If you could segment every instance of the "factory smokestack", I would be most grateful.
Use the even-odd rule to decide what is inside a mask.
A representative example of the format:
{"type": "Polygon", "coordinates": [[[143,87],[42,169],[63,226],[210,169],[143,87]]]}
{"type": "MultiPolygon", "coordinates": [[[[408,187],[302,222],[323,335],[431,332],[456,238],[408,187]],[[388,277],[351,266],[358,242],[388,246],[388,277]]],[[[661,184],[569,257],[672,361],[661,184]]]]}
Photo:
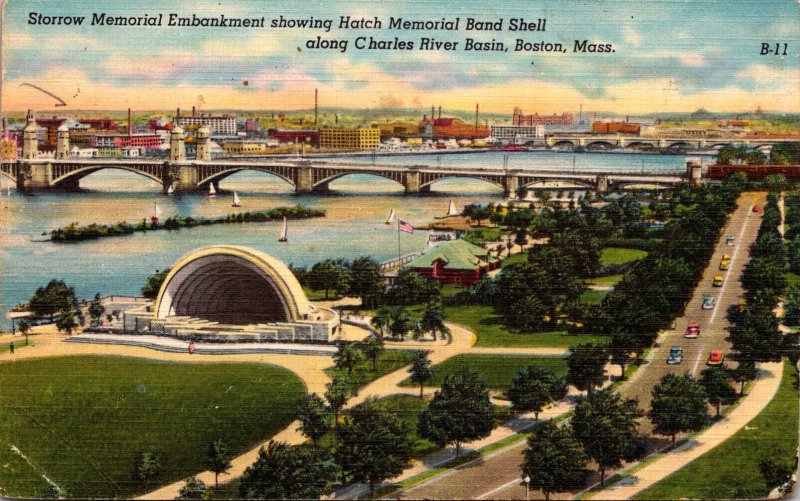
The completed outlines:
{"type": "Polygon", "coordinates": [[[132,134],[132,129],[131,112],[131,108],[128,108],[128,136],[130,137],[132,134]]]}
{"type": "Polygon", "coordinates": [[[475,130],[476,138],[478,133],[479,113],[479,105],[480,104],[476,103],[475,122],[475,130]]]}
{"type": "Polygon", "coordinates": [[[438,112],[438,116],[441,120],[442,116],[442,108],[443,107],[439,106],[438,112]]]}
{"type": "Polygon", "coordinates": [[[318,89],[315,88],[314,110],[314,125],[317,126],[318,122],[318,89]]]}
{"type": "Polygon", "coordinates": [[[180,117],[180,108],[178,107],[176,111],[176,117],[180,117]]]}
{"type": "Polygon", "coordinates": [[[432,104],[431,109],[431,113],[432,121],[435,117],[435,108],[432,104]]]}

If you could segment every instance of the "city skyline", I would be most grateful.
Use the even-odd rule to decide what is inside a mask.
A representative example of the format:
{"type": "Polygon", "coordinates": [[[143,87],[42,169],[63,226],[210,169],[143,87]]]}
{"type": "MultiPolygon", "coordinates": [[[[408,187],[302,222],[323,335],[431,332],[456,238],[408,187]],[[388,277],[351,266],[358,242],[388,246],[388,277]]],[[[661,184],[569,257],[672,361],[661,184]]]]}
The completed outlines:
{"type": "Polygon", "coordinates": [[[498,6],[490,16],[480,2],[461,1],[451,7],[439,2],[415,3],[412,16],[407,4],[363,3],[357,6],[335,4],[315,6],[314,12],[292,2],[274,2],[266,9],[258,2],[197,2],[181,8],[165,2],[118,5],[112,3],[48,5],[44,2],[5,3],[2,106],[5,111],[53,108],[55,100],[23,83],[43,87],[66,102],[64,109],[190,109],[310,109],[315,88],[320,88],[321,107],[426,109],[434,103],[447,109],[472,110],[477,102],[483,112],[508,113],[516,104],[528,112],[550,113],[582,109],[624,114],[691,111],[701,107],[716,112],[768,111],[800,112],[800,60],[796,57],[799,37],[790,12],[800,12],[797,2],[680,3],[660,2],[647,9],[634,9],[624,1],[603,2],[591,9],[577,2],[562,2],[537,8],[514,2],[498,6]],[[266,18],[268,27],[260,29],[89,26],[93,12],[119,17],[175,13],[186,17],[198,12],[206,16],[266,18]],[[412,20],[462,20],[458,32],[387,29],[391,16],[412,20]],[[353,39],[359,36],[385,40],[402,39],[418,43],[414,50],[353,50],[353,39]],[[281,30],[269,28],[269,20],[280,17],[296,19],[333,19],[332,29],[281,30]],[[80,15],[88,18],[81,27],[29,24],[31,12],[51,16],[80,15]],[[562,43],[568,53],[514,52],[517,37],[530,42],[562,43]],[[383,29],[339,30],[339,16],[384,20],[383,29]],[[350,40],[348,51],[308,49],[304,42],[317,37],[350,40]],[[508,32],[511,19],[547,19],[546,32],[508,32]],[[462,51],[466,37],[481,42],[500,41],[508,45],[508,52],[462,51]],[[573,41],[587,39],[592,43],[611,44],[614,54],[573,53],[573,41]],[[488,21],[505,20],[504,31],[464,31],[466,18],[488,21]],[[418,50],[420,37],[460,43],[456,51],[418,50]],[[759,55],[762,42],[789,44],[788,56],[759,55]],[[705,19],[707,30],[697,31],[698,19],[705,19]]]}

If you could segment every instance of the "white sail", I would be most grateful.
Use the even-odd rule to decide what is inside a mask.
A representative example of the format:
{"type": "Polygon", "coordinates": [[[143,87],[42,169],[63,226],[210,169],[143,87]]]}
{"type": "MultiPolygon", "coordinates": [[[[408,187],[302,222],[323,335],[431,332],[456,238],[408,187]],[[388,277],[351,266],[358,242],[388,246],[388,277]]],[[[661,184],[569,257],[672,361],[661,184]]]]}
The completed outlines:
{"type": "Polygon", "coordinates": [[[209,196],[213,196],[212,197],[216,195],[216,191],[214,187],[213,183],[209,183],[209,196]]]}
{"type": "Polygon", "coordinates": [[[241,202],[237,192],[234,192],[233,197],[232,207],[241,207],[241,202]]]}
{"type": "Polygon", "coordinates": [[[154,218],[158,218],[161,214],[161,210],[159,206],[156,204],[154,204],[154,208],[153,215],[154,218]]]}
{"type": "Polygon", "coordinates": [[[284,242],[288,241],[288,223],[286,218],[284,215],[283,221],[283,225],[281,234],[279,238],[279,242],[284,242]]]}
{"type": "Polygon", "coordinates": [[[175,190],[173,185],[170,185],[168,188],[167,193],[168,195],[172,195],[173,194],[175,190]]]}
{"type": "Polygon", "coordinates": [[[455,216],[459,215],[459,214],[452,199],[449,201],[449,205],[447,215],[450,216],[455,216]]]}
{"type": "Polygon", "coordinates": [[[394,209],[391,209],[389,214],[385,222],[385,224],[387,224],[388,225],[393,223],[395,217],[395,213],[394,209]]]}

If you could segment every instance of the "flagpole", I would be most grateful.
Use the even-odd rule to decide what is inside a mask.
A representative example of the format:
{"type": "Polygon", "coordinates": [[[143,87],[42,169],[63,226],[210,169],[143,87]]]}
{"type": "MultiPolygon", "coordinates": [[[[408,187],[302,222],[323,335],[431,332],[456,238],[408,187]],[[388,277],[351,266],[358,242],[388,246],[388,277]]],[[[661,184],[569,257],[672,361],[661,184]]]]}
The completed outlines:
{"type": "Polygon", "coordinates": [[[398,269],[402,268],[401,253],[400,233],[399,222],[400,221],[399,217],[396,217],[397,230],[397,234],[398,256],[398,269]]]}

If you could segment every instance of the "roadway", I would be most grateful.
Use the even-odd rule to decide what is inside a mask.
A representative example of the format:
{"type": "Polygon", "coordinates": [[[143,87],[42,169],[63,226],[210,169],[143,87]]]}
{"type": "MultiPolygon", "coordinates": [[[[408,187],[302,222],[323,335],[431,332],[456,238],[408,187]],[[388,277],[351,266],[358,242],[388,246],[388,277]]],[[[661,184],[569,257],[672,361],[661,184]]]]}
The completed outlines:
{"type": "MultiPolygon", "coordinates": [[[[714,250],[713,256],[687,306],[683,317],[677,318],[675,328],[662,334],[651,362],[643,365],[621,389],[623,397],[638,399],[641,410],[648,410],[652,388],[669,372],[680,374],[688,372],[696,376],[703,370],[710,350],[719,349],[725,353],[726,365],[731,363],[729,359],[730,345],[725,339],[728,334],[726,313],[729,306],[737,303],[743,293],[739,278],[748,258],[748,249],[757,236],[761,215],[752,212],[753,205],[764,205],[765,193],[745,193],[738,199],[738,206],[729,219],[714,250]],[[684,362],[676,365],[665,364],[670,347],[675,345],[684,347],[684,362]],[[701,333],[697,339],[684,339],[683,334],[689,322],[700,323],[701,333]],[[711,293],[715,299],[715,308],[706,311],[701,308],[703,295],[711,293]],[[729,271],[719,271],[719,264],[724,254],[732,256],[729,271]],[[712,287],[712,280],[716,274],[724,274],[723,287],[712,287]],[[728,234],[736,237],[733,245],[726,244],[728,234]]],[[[519,466],[522,462],[525,445],[525,441],[498,453],[473,462],[400,493],[401,498],[454,499],[505,499],[525,497],[525,486],[521,483],[519,466]]],[[[640,431],[647,434],[651,431],[651,422],[644,417],[640,422],[640,431]]],[[[566,493],[562,495],[551,495],[552,500],[571,498],[575,493],[566,493]]],[[[541,498],[541,492],[533,491],[530,497],[541,498]]]]}

